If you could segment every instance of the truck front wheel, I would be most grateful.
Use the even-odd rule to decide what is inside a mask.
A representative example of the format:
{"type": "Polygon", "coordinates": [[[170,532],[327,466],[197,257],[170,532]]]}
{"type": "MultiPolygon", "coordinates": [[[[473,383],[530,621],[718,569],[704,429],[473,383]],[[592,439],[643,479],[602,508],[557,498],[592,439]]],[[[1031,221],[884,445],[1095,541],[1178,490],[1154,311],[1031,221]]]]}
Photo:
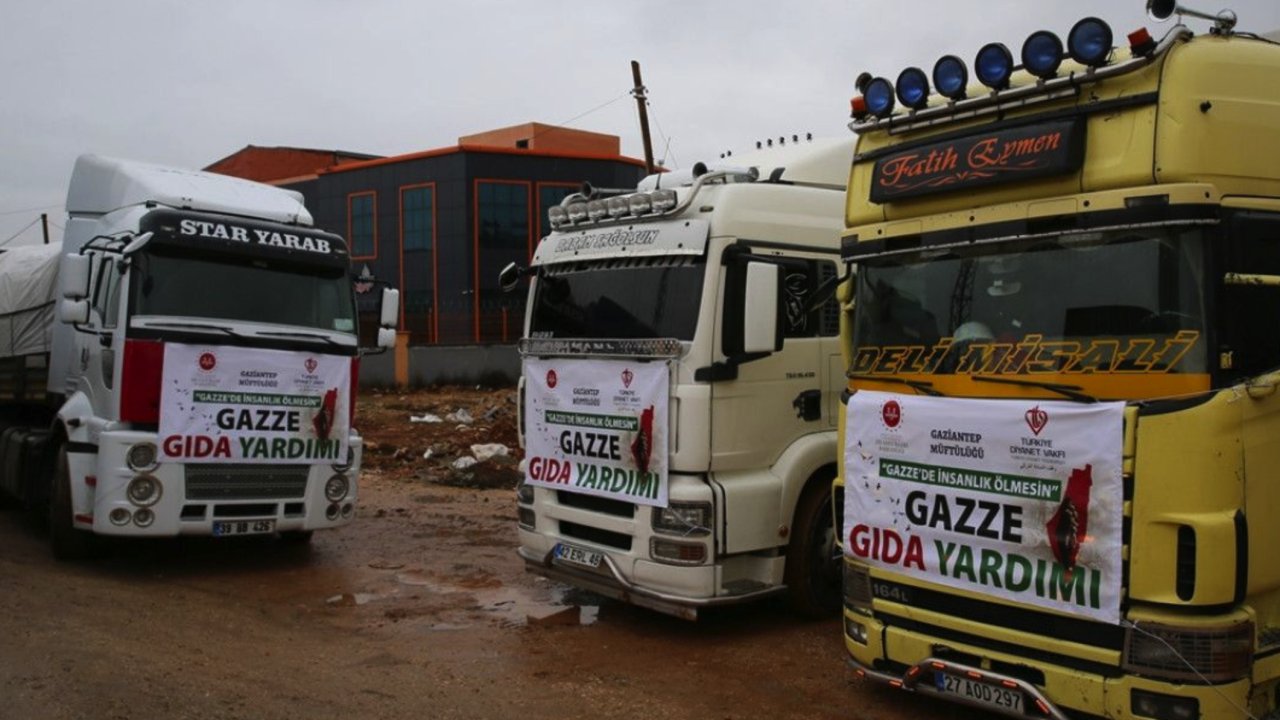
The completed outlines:
{"type": "Polygon", "coordinates": [[[70,561],[86,559],[97,555],[100,547],[98,540],[92,533],[81,530],[74,526],[69,468],[66,451],[63,447],[58,449],[53,472],[49,508],[49,529],[51,544],[54,556],[59,560],[70,561]]]}
{"type": "Polygon", "coordinates": [[[838,612],[841,602],[841,561],[837,550],[832,509],[831,478],[823,474],[810,481],[797,503],[790,541],[787,550],[784,575],[792,608],[799,614],[814,619],[831,617],[838,612]]]}

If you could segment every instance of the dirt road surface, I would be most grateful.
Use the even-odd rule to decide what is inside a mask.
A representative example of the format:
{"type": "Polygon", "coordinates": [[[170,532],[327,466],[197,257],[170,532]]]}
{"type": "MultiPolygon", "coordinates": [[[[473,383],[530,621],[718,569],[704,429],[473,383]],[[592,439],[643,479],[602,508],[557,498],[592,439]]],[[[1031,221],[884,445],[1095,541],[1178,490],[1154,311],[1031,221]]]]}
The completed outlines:
{"type": "Polygon", "coordinates": [[[84,564],[56,563],[42,535],[13,510],[0,512],[0,718],[193,719],[349,718],[698,719],[795,718],[882,719],[980,717],[967,711],[854,680],[845,666],[838,621],[800,622],[775,603],[729,608],[690,623],[584,594],[525,573],[516,553],[514,404],[511,392],[455,389],[364,395],[357,423],[368,440],[357,521],[339,530],[316,534],[309,547],[256,538],[113,543],[107,558],[84,564]],[[451,467],[474,443],[503,442],[513,453],[460,471],[451,467]]]}

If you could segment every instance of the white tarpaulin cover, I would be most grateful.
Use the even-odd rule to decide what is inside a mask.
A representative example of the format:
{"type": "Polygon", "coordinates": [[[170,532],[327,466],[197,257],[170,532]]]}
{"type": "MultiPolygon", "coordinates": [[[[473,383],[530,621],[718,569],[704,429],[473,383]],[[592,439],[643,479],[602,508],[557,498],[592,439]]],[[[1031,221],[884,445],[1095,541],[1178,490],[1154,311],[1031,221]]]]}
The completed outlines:
{"type": "Polygon", "coordinates": [[[55,298],[60,246],[56,245],[16,246],[0,253],[0,357],[11,357],[49,351],[52,328],[55,316],[55,298]]]}

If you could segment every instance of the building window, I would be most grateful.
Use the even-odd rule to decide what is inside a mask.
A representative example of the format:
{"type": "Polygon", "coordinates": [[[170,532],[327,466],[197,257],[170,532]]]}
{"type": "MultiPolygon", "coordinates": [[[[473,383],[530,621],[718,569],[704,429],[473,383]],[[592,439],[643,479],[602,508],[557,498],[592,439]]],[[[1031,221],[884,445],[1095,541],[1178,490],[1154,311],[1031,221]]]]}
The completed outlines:
{"type": "Polygon", "coordinates": [[[431,250],[434,243],[434,187],[428,186],[405,187],[401,191],[401,217],[403,248],[407,250],[431,250]]]}
{"type": "Polygon", "coordinates": [[[371,258],[377,255],[376,234],[376,196],[374,192],[352,194],[348,198],[348,238],[351,245],[351,258],[371,258]]]}
{"type": "Polygon", "coordinates": [[[530,216],[530,182],[476,181],[477,207],[476,266],[475,333],[477,342],[513,343],[520,335],[525,297],[521,292],[503,293],[499,287],[498,276],[502,268],[513,262],[527,264],[531,239],[530,216]]]}

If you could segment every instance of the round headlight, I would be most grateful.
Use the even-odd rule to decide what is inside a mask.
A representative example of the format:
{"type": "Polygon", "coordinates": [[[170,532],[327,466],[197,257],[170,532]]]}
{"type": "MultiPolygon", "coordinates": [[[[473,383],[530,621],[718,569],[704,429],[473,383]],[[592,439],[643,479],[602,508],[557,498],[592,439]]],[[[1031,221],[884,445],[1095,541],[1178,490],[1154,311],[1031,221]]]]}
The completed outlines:
{"type": "Polygon", "coordinates": [[[1050,78],[1056,75],[1063,56],[1063,45],[1061,39],[1055,34],[1049,31],[1038,31],[1029,36],[1022,47],[1021,56],[1023,66],[1030,73],[1040,78],[1050,78]]]}
{"type": "Polygon", "coordinates": [[[137,471],[151,471],[157,466],[157,448],[155,444],[148,442],[142,442],[131,445],[126,455],[126,462],[131,469],[137,471]]]}
{"type": "Polygon", "coordinates": [[[598,221],[605,218],[607,214],[607,206],[604,200],[597,199],[587,202],[587,213],[590,220],[594,221],[598,221]]]}
{"type": "Polygon", "coordinates": [[[913,109],[921,109],[927,105],[930,90],[928,79],[923,70],[915,67],[909,67],[901,72],[897,79],[896,86],[896,97],[904,106],[913,109]]]}
{"type": "Polygon", "coordinates": [[[1096,17],[1087,17],[1076,23],[1072,28],[1068,36],[1068,51],[1073,60],[1091,67],[1097,67],[1105,64],[1112,50],[1113,33],[1108,24],[1096,17]]]}
{"type": "Polygon", "coordinates": [[[326,482],[324,490],[325,496],[329,501],[334,502],[339,500],[346,496],[349,488],[349,482],[345,476],[341,475],[334,475],[326,482]]]}
{"type": "Polygon", "coordinates": [[[936,62],[932,73],[934,85],[940,94],[952,100],[957,100],[965,98],[968,81],[968,71],[963,61],[955,55],[945,55],[936,62]]]}
{"type": "Polygon", "coordinates": [[[587,219],[587,203],[581,202],[570,203],[567,209],[568,218],[571,223],[577,223],[587,219]]]}
{"type": "Polygon", "coordinates": [[[649,195],[644,193],[632,195],[628,198],[630,212],[634,215],[641,215],[648,214],[651,209],[651,199],[649,195]]]}
{"type": "Polygon", "coordinates": [[[121,526],[127,524],[132,519],[132,515],[129,510],[117,507],[109,513],[109,519],[114,525],[121,526]]]}
{"type": "Polygon", "coordinates": [[[1003,43],[989,43],[980,49],[975,59],[975,73],[977,78],[981,83],[994,90],[1004,89],[1008,84],[1012,72],[1013,64],[1012,54],[1003,43]]]}
{"type": "Polygon", "coordinates": [[[147,475],[138,475],[132,479],[127,488],[126,492],[129,500],[139,506],[149,506],[158,501],[161,495],[161,485],[154,477],[147,475]]]}
{"type": "Polygon", "coordinates": [[[886,78],[876,77],[867,83],[864,93],[868,111],[873,115],[880,118],[888,117],[894,109],[894,90],[892,85],[886,78]]]}
{"type": "Polygon", "coordinates": [[[152,511],[144,508],[137,511],[133,514],[133,520],[136,525],[140,527],[149,527],[154,521],[155,517],[152,511]]]}
{"type": "Polygon", "coordinates": [[[627,216],[630,212],[629,204],[626,198],[622,197],[612,197],[607,200],[607,211],[611,218],[621,218],[627,216]]]}

